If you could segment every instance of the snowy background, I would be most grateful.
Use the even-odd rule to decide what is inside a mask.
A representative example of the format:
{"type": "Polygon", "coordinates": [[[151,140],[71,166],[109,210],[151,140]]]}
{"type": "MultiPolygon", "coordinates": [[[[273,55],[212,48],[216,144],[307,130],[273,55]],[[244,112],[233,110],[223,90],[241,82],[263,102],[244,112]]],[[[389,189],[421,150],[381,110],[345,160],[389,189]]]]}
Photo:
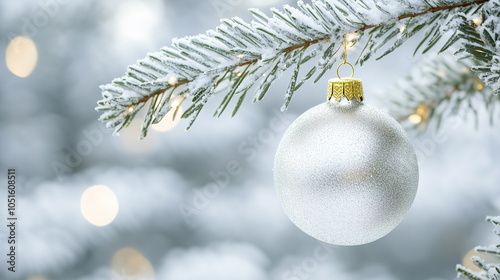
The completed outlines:
{"type": "MultiPolygon", "coordinates": [[[[480,116],[478,129],[470,118],[454,120],[439,134],[431,132],[412,138],[420,159],[420,186],[414,205],[401,225],[383,239],[367,245],[354,247],[329,246],[314,240],[292,225],[281,210],[274,192],[271,169],[276,148],[285,129],[298,115],[324,100],[327,77],[318,83],[305,86],[298,92],[287,113],[279,113],[286,86],[286,77],[277,82],[264,101],[258,104],[246,103],[235,118],[211,119],[215,104],[206,109],[189,132],[185,132],[186,122],[181,121],[175,129],[167,132],[152,131],[146,140],[139,141],[139,124],[135,123],[118,137],[114,137],[97,122],[98,113],[93,110],[100,95],[98,86],[122,75],[128,65],[169,43],[172,38],[198,34],[216,26],[220,18],[235,16],[250,19],[247,8],[258,7],[267,12],[269,7],[294,2],[275,0],[107,0],[66,0],[16,1],[0,0],[0,120],[0,180],[5,183],[6,168],[15,167],[18,173],[18,254],[17,273],[8,272],[6,268],[6,188],[0,190],[0,279],[59,280],[123,279],[216,280],[262,280],[333,279],[338,280],[455,279],[454,268],[475,245],[498,242],[483,217],[500,213],[500,153],[497,147],[500,140],[500,132],[489,124],[484,112],[480,116]],[[84,191],[95,185],[106,185],[114,194],[119,206],[116,218],[107,226],[96,226],[84,218],[80,205],[84,191]],[[37,49],[38,57],[34,71],[23,79],[7,68],[7,46],[18,34],[31,37],[37,49]],[[223,188],[214,187],[229,165],[239,165],[237,174],[228,176],[223,188]],[[271,131],[271,121],[281,125],[271,131]]],[[[418,38],[381,61],[370,61],[356,73],[364,82],[367,102],[384,108],[389,104],[384,99],[390,86],[403,77],[420,58],[411,56],[418,38]]]]}

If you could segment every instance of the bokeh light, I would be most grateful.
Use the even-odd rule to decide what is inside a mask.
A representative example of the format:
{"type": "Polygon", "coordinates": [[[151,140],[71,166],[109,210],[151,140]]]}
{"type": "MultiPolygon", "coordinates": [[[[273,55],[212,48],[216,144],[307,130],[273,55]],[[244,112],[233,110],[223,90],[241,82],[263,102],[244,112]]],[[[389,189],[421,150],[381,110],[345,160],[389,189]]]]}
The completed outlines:
{"type": "Polygon", "coordinates": [[[486,253],[477,252],[473,249],[472,248],[464,257],[462,263],[463,266],[473,271],[474,272],[478,272],[483,271],[473,263],[472,258],[474,256],[478,257],[483,260],[487,263],[496,263],[500,262],[500,258],[486,253]]]}
{"type": "Polygon", "coordinates": [[[116,23],[120,34],[131,39],[142,40],[149,38],[152,34],[155,26],[159,25],[159,18],[158,9],[155,9],[153,4],[149,2],[146,3],[139,1],[128,1],[123,3],[118,7],[116,23]]]}
{"type": "Polygon", "coordinates": [[[130,124],[129,126],[121,131],[119,139],[125,151],[129,153],[141,155],[146,155],[154,151],[157,145],[157,139],[153,133],[149,133],[146,138],[140,139],[140,135],[142,127],[143,120],[144,120],[142,116],[137,116],[130,124]]]}
{"type": "Polygon", "coordinates": [[[132,248],[123,248],[115,253],[112,259],[111,265],[111,269],[122,279],[134,279],[149,280],[155,279],[155,275],[153,267],[149,260],[145,257],[138,251],[132,248]]]}
{"type": "Polygon", "coordinates": [[[416,113],[422,117],[422,119],[428,119],[429,115],[429,107],[424,105],[419,106],[416,110],[416,113]]]}
{"type": "Polygon", "coordinates": [[[467,74],[471,72],[469,68],[467,67],[462,67],[461,70],[462,73],[467,74]]]}
{"type": "Polygon", "coordinates": [[[119,204],[118,200],[116,196],[112,190],[106,186],[102,185],[97,185],[89,188],[85,190],[81,197],[80,207],[83,217],[90,223],[97,226],[105,226],[109,224],[114,220],[118,213],[119,208],[119,204]]]}
{"type": "Polygon", "coordinates": [[[416,125],[417,124],[421,123],[422,119],[422,117],[418,114],[412,114],[410,115],[409,115],[408,119],[410,122],[411,123],[416,125]]]}
{"type": "Polygon", "coordinates": [[[182,107],[180,104],[180,99],[176,99],[172,104],[171,107],[172,107],[169,111],[164,117],[158,124],[152,126],[152,130],[153,129],[159,132],[164,132],[169,131],[176,127],[180,121],[181,117],[184,112],[182,107]]]}
{"type": "Polygon", "coordinates": [[[29,76],[33,71],[36,66],[38,59],[38,55],[37,48],[33,40],[28,37],[24,36],[18,36],[11,40],[7,48],[6,53],[6,64],[8,69],[16,76],[25,78],[29,76]]]}

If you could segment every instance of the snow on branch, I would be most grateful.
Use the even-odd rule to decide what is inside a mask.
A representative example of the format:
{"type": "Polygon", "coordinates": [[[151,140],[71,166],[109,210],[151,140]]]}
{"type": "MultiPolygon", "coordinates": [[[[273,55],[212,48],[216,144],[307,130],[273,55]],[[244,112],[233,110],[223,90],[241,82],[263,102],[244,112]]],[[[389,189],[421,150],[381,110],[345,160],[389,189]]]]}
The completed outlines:
{"type": "Polygon", "coordinates": [[[273,82],[289,69],[293,69],[282,110],[286,110],[295,92],[307,81],[313,79],[316,83],[337,62],[344,34],[355,33],[353,44],[365,38],[363,50],[357,62],[361,65],[376,53],[383,51],[378,60],[392,52],[409,38],[422,31],[426,35],[417,49],[425,53],[436,45],[448,30],[455,33],[442,47],[443,51],[457,42],[465,42],[460,49],[486,63],[475,68],[488,86],[497,86],[499,71],[498,47],[500,40],[498,26],[499,0],[452,1],[448,0],[386,0],[382,1],[366,0],[313,0],[310,5],[299,0],[297,8],[285,5],[282,10],[271,9],[271,18],[257,9],[250,9],[254,19],[249,23],[237,17],[221,20],[221,25],[203,34],[174,40],[171,47],[164,47],[159,52],[149,53],[146,58],[129,67],[125,76],[115,79],[111,83],[101,86],[103,99],[99,101],[96,110],[102,112],[100,119],[117,133],[131,122],[141,109],[147,108],[142,128],[142,137],[146,136],[149,126],[159,123],[172,107],[172,103],[178,96],[183,101],[191,100],[192,104],[181,117],[191,119],[190,127],[210,98],[219,93],[225,95],[214,116],[220,116],[233,103],[232,115],[236,114],[249,92],[254,102],[263,100],[273,82]],[[474,25],[473,16],[480,14],[482,24],[474,25]],[[313,66],[303,71],[307,61],[315,62],[313,66]]]}
{"type": "MultiPolygon", "coordinates": [[[[482,270],[479,272],[475,272],[467,268],[462,265],[457,265],[456,269],[458,273],[458,276],[463,276],[470,280],[496,280],[500,279],[500,262],[494,263],[488,263],[480,258],[476,256],[472,257],[473,264],[482,270]]],[[[495,256],[497,260],[500,255],[500,244],[495,246],[487,246],[489,247],[480,246],[476,247],[474,251],[495,256]]],[[[500,225],[500,216],[495,217],[491,216],[486,218],[486,221],[491,222],[495,227],[494,232],[500,237],[500,232],[498,229],[500,225]]]]}

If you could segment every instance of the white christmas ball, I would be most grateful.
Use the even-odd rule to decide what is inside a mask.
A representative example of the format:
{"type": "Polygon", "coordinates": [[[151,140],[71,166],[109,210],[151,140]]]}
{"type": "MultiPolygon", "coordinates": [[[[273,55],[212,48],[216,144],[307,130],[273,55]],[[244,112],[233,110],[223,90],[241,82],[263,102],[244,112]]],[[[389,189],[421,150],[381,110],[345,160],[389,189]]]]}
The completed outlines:
{"type": "Polygon", "coordinates": [[[418,183],[418,167],[415,152],[407,135],[401,126],[389,115],[376,108],[353,99],[349,101],[343,98],[341,102],[327,102],[310,109],[293,122],[285,133],[277,150],[274,165],[274,180],[277,193],[285,212],[293,223],[306,233],[319,240],[335,245],[360,245],[374,241],[386,235],[398,225],[411,206],[416,194],[418,183]]]}

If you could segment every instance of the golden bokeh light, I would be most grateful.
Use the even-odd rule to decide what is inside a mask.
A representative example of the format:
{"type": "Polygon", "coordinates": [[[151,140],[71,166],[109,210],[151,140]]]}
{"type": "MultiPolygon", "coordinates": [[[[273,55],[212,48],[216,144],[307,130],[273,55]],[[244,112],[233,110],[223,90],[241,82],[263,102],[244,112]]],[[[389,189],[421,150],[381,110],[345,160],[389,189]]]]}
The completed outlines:
{"type": "Polygon", "coordinates": [[[129,153],[143,155],[148,154],[155,150],[158,144],[157,139],[154,134],[148,134],[148,136],[140,140],[140,133],[142,129],[143,120],[142,117],[136,117],[130,124],[128,128],[124,129],[120,132],[120,136],[118,140],[121,142],[123,148],[129,153]]]}
{"type": "Polygon", "coordinates": [[[6,54],[6,64],[8,69],[16,76],[24,78],[29,76],[33,71],[36,66],[38,59],[38,55],[37,48],[33,40],[28,37],[24,36],[18,36],[11,40],[7,47],[6,54]]]}
{"type": "Polygon", "coordinates": [[[112,258],[111,264],[111,268],[114,272],[125,279],[132,279],[151,280],[155,279],[155,275],[153,267],[149,260],[145,257],[138,251],[132,248],[123,248],[116,252],[112,258]]]}
{"type": "Polygon", "coordinates": [[[478,83],[476,87],[478,91],[479,90],[483,90],[484,89],[484,85],[482,83],[478,83]]]}
{"type": "Polygon", "coordinates": [[[472,260],[473,255],[474,256],[478,257],[488,263],[496,263],[500,262],[500,258],[486,253],[477,252],[473,249],[472,248],[464,257],[462,263],[462,265],[468,269],[472,270],[474,272],[479,272],[482,270],[474,264],[472,260]]]}
{"type": "Polygon", "coordinates": [[[417,106],[416,113],[422,117],[422,119],[427,119],[429,115],[429,108],[426,106],[422,105],[418,107],[417,106]]]}
{"type": "Polygon", "coordinates": [[[422,117],[418,114],[412,114],[410,115],[409,115],[408,119],[410,122],[411,123],[416,125],[417,124],[421,123],[422,119],[422,117]]]}
{"type": "Polygon", "coordinates": [[[119,204],[118,200],[116,196],[112,190],[106,186],[102,185],[95,185],[85,190],[81,197],[80,206],[81,212],[84,218],[90,223],[96,226],[105,226],[111,223],[116,217],[118,213],[119,208],[119,204]]]}
{"type": "Polygon", "coordinates": [[[184,98],[180,97],[173,101],[171,105],[171,109],[170,110],[158,124],[152,126],[152,129],[159,132],[164,132],[169,131],[176,127],[180,121],[181,117],[184,112],[182,107],[181,104],[184,98]]]}

